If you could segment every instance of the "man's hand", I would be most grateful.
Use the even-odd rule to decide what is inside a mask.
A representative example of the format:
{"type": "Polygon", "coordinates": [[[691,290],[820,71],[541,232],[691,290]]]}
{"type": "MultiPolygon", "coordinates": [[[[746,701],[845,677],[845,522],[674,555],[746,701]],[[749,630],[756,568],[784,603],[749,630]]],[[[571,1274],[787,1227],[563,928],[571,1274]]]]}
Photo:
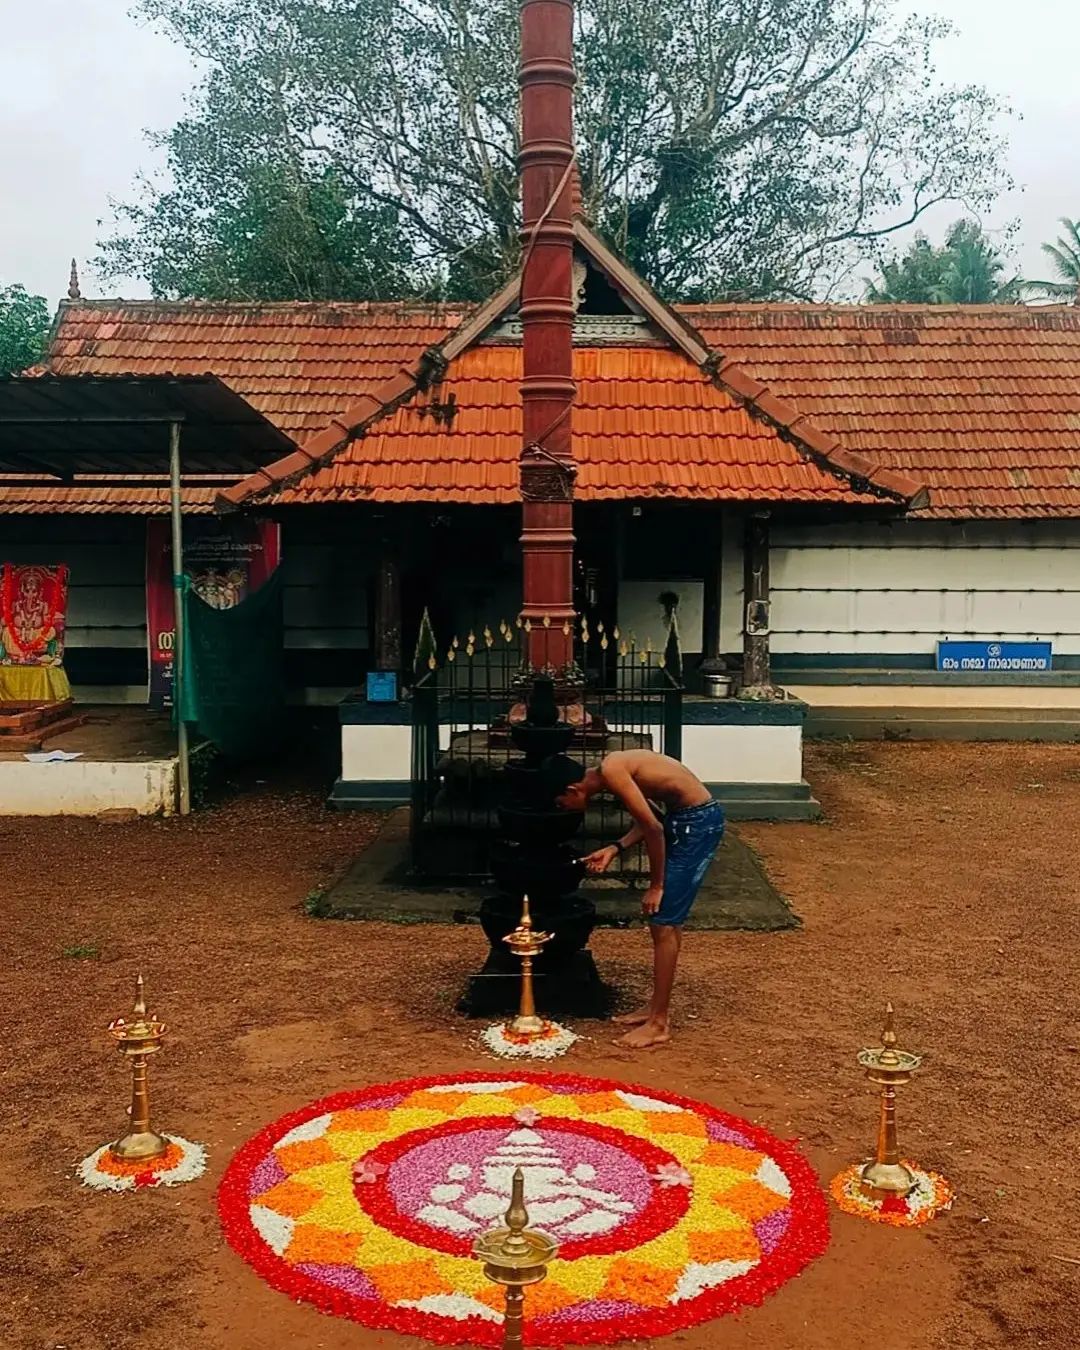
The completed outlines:
{"type": "Polygon", "coordinates": [[[582,859],[587,871],[592,874],[599,874],[605,872],[611,865],[618,855],[618,849],[612,845],[608,845],[586,856],[582,859]]]}
{"type": "Polygon", "coordinates": [[[663,892],[662,886],[650,886],[642,896],[642,913],[646,916],[653,916],[659,911],[662,900],[663,892]]]}

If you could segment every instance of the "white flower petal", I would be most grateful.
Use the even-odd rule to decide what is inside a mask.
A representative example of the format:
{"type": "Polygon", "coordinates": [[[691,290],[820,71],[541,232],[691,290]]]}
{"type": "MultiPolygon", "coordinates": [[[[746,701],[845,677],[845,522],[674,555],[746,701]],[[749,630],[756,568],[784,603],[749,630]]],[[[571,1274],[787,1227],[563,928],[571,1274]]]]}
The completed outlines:
{"type": "Polygon", "coordinates": [[[646,1096],[618,1089],[615,1094],[619,1097],[628,1105],[637,1110],[648,1112],[673,1114],[684,1112],[681,1107],[646,1096]]]}
{"type": "Polygon", "coordinates": [[[746,1273],[753,1268],[756,1262],[750,1261],[723,1261],[709,1264],[688,1263],[669,1302],[676,1303],[697,1297],[706,1290],[717,1286],[746,1273]]]}
{"type": "Polygon", "coordinates": [[[790,1198],[792,1193],[791,1183],[772,1157],[765,1157],[759,1167],[754,1178],[763,1186],[786,1198],[790,1198]]]}
{"type": "Polygon", "coordinates": [[[448,1204],[460,1199],[464,1192],[464,1186],[459,1184],[443,1184],[433,1186],[430,1191],[430,1199],[437,1204],[448,1204]]]}
{"type": "Polygon", "coordinates": [[[455,1083],[431,1087],[425,1090],[434,1093],[462,1093],[477,1094],[502,1093],[526,1085],[522,1083],[505,1080],[496,1081],[455,1083]]]}
{"type": "Polygon", "coordinates": [[[292,1238],[295,1225],[294,1219],[280,1214],[276,1211],[264,1206],[252,1205],[249,1212],[252,1224],[263,1240],[280,1258],[287,1249],[292,1238]]]}
{"type": "Polygon", "coordinates": [[[329,1114],[325,1114],[314,1118],[295,1127],[278,1140],[275,1147],[279,1147],[302,1142],[308,1142],[320,1139],[326,1132],[333,1117],[329,1114]]]}
{"type": "Polygon", "coordinates": [[[419,1300],[404,1300],[392,1306],[412,1309],[461,1321],[474,1317],[481,1318],[490,1322],[499,1323],[503,1320],[502,1315],[491,1308],[464,1294],[437,1294],[426,1296],[419,1300]]]}
{"type": "Polygon", "coordinates": [[[589,1236],[609,1232],[623,1221],[620,1215],[593,1210],[570,1220],[560,1225],[560,1235],[589,1236]]]}
{"type": "MultiPolygon", "coordinates": [[[[478,1225],[461,1213],[441,1205],[429,1205],[418,1211],[417,1218],[434,1227],[457,1233],[471,1233],[477,1230],[478,1225]]],[[[500,1203],[505,1206],[505,1199],[500,1203]]]]}

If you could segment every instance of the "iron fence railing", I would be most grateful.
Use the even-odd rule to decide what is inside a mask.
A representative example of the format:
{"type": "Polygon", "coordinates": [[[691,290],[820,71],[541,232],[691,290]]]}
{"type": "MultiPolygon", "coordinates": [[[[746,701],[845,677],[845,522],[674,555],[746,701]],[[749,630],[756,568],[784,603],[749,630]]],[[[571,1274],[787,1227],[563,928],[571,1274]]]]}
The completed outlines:
{"type": "MultiPolygon", "coordinates": [[[[498,806],[503,798],[502,773],[508,760],[519,756],[510,739],[511,718],[523,715],[529,680],[522,666],[522,634],[517,627],[503,624],[497,634],[488,629],[452,642],[441,656],[433,649],[418,653],[418,671],[412,689],[411,859],[414,872],[430,879],[482,880],[489,875],[489,847],[498,832],[498,806]]],[[[574,684],[564,697],[563,716],[575,726],[575,735],[567,753],[589,767],[616,749],[646,747],[681,758],[682,704],[677,633],[674,624],[663,652],[619,634],[585,630],[579,639],[582,669],[601,667],[605,677],[601,682],[574,684]]],[[[605,796],[593,799],[578,839],[583,852],[623,835],[630,823],[617,801],[605,796]]],[[[644,872],[641,849],[624,854],[610,876],[623,886],[644,872]]]]}

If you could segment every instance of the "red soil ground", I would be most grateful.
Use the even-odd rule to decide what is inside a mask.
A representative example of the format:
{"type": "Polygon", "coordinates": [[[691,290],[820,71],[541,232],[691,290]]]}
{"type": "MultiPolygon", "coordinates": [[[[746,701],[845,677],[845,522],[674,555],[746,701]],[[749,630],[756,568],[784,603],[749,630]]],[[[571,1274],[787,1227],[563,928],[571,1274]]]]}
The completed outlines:
{"type": "MultiPolygon", "coordinates": [[[[190,820],[109,825],[71,820],[0,820],[0,955],[4,970],[0,1078],[0,1345],[7,1350],[343,1350],[416,1347],[420,1343],[331,1320],[268,1289],[223,1243],[213,1203],[214,1186],[233,1150],[268,1120],[327,1092],[407,1074],[485,1067],[452,1001],[483,945],[479,930],[331,924],[307,918],[301,901],[353,858],[377,826],[377,817],[327,815],[316,792],[263,788],[190,820]],[[102,1033],[110,1017],[126,1011],[134,972],[141,966],[172,1034],[154,1069],[159,1124],[210,1145],[210,1173],[190,1187],[120,1196],[85,1193],[72,1180],[73,1163],[119,1129],[128,1086],[122,1063],[102,1033]]],[[[873,1134],[875,1102],[853,1061],[858,1046],[875,1040],[886,995],[897,1003],[903,1042],[926,1053],[925,1068],[900,1101],[908,1152],[952,1179],[960,1194],[953,1212],[923,1231],[894,1232],[835,1213],[828,1254],[757,1311],[653,1343],[690,1350],[839,1350],[1074,1346],[1080,1251],[1076,1233],[1080,1037],[1076,1017],[1080,951],[1075,859],[1080,838],[1080,749],[1063,746],[856,745],[814,749],[808,770],[828,813],[826,824],[741,827],[805,922],[800,931],[769,935],[715,933],[688,938],[675,1043],[637,1058],[612,1046],[609,1028],[589,1025],[567,1068],[677,1089],[800,1139],[823,1180],[862,1155],[873,1134]]],[[[601,967],[633,996],[645,982],[643,934],[607,931],[593,942],[601,967]]]]}

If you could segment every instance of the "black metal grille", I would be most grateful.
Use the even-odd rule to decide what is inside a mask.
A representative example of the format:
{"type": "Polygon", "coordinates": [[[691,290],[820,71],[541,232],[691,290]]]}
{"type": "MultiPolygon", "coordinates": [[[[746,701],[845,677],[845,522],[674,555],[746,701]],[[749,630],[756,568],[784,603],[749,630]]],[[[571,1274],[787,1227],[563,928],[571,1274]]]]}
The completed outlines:
{"type": "MultiPolygon", "coordinates": [[[[521,711],[528,683],[521,664],[522,633],[503,624],[497,636],[488,630],[453,643],[441,659],[429,650],[412,690],[411,860],[414,873],[432,879],[479,881],[489,876],[489,847],[498,833],[503,767],[519,754],[510,743],[508,719],[516,707],[521,711]]],[[[682,694],[677,633],[674,624],[663,652],[600,629],[578,641],[580,667],[604,672],[564,704],[563,715],[578,728],[567,754],[592,767],[613,750],[646,747],[681,759],[682,694]]],[[[586,851],[624,835],[631,823],[617,802],[606,796],[594,798],[579,837],[586,851]]],[[[624,885],[646,871],[641,848],[625,853],[609,875],[624,885]]]]}

